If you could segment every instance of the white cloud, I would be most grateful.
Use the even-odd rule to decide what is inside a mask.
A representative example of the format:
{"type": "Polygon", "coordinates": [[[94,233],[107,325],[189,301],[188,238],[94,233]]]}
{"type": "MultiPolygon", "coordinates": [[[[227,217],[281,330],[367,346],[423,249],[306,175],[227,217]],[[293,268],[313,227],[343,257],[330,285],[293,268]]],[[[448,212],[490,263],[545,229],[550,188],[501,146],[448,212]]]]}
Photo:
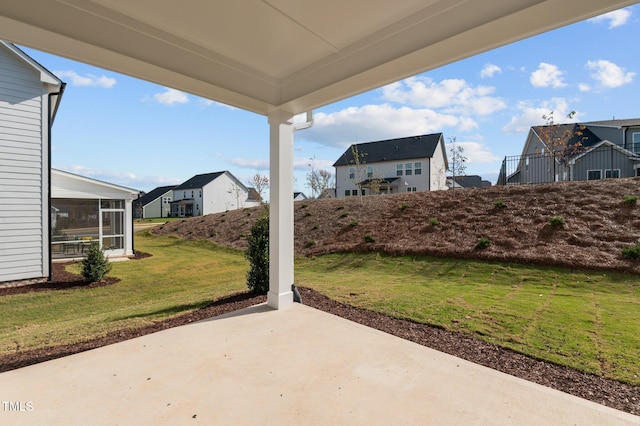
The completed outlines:
{"type": "Polygon", "coordinates": [[[474,115],[487,115],[506,107],[506,103],[499,98],[488,96],[495,92],[495,87],[487,86],[472,86],[463,79],[445,79],[438,83],[427,77],[413,77],[386,86],[381,89],[385,100],[397,103],[423,108],[443,108],[444,113],[474,115]]]}
{"type": "Polygon", "coordinates": [[[333,171],[333,165],[336,160],[325,160],[317,158],[294,158],[294,169],[297,170],[308,172],[311,170],[311,164],[314,164],[315,169],[320,170],[324,169],[325,170],[333,171]]]}
{"type": "MultiPolygon", "coordinates": [[[[463,154],[467,159],[467,164],[492,163],[501,160],[501,158],[491,152],[487,146],[479,142],[466,141],[456,141],[455,145],[463,148],[463,154]]],[[[452,143],[447,143],[445,146],[448,156],[452,145],[452,143]]]]}
{"type": "Polygon", "coordinates": [[[480,74],[481,78],[490,78],[494,76],[494,75],[498,73],[502,73],[502,69],[498,66],[493,64],[486,64],[482,69],[480,74]]]}
{"type": "MultiPolygon", "coordinates": [[[[270,163],[269,159],[256,159],[234,158],[230,162],[237,167],[245,169],[251,169],[261,171],[269,171],[270,167],[270,163]]],[[[308,172],[310,169],[311,159],[298,157],[294,158],[293,167],[294,170],[308,172]]],[[[314,159],[316,169],[325,169],[332,170],[332,166],[334,161],[314,159]]]]}
{"type": "Polygon", "coordinates": [[[238,167],[259,170],[269,170],[270,164],[268,159],[256,159],[238,158],[234,158],[230,160],[232,164],[238,167]]]}
{"type": "MultiPolygon", "coordinates": [[[[506,133],[519,133],[528,132],[530,127],[546,124],[542,116],[548,116],[550,112],[553,112],[554,122],[559,123],[564,123],[569,121],[567,117],[572,111],[569,107],[567,101],[563,98],[554,98],[549,101],[545,101],[538,105],[534,105],[525,101],[521,101],[518,105],[519,115],[513,116],[508,124],[503,127],[502,131],[506,133]]],[[[570,121],[573,122],[579,121],[577,112],[570,121]]]]}
{"type": "MultiPolygon", "coordinates": [[[[189,99],[185,93],[171,88],[166,88],[165,92],[159,93],[154,94],[151,99],[156,102],[166,105],[181,104],[188,103],[189,99]]],[[[147,100],[148,98],[144,99],[147,100]]]]}
{"type": "Polygon", "coordinates": [[[609,22],[609,29],[615,28],[624,25],[628,22],[630,18],[632,13],[629,9],[622,9],[614,11],[593,18],[588,20],[588,21],[596,24],[604,22],[609,22]]]}
{"type": "Polygon", "coordinates": [[[116,83],[116,79],[104,75],[100,76],[89,74],[82,76],[71,70],[64,71],[55,71],[54,74],[63,80],[65,79],[69,79],[72,85],[81,87],[90,86],[106,88],[112,88],[116,83]]]}
{"type": "Polygon", "coordinates": [[[587,61],[586,68],[593,71],[591,75],[602,86],[608,88],[615,88],[631,82],[636,74],[633,72],[627,72],[622,68],[612,62],[605,60],[599,60],[595,61],[587,61]]]}
{"type": "Polygon", "coordinates": [[[563,72],[555,65],[541,62],[537,70],[531,73],[530,80],[531,84],[535,87],[546,87],[561,88],[566,86],[563,80],[563,72]]]}
{"type": "Polygon", "coordinates": [[[183,181],[179,179],[163,176],[139,176],[131,172],[113,171],[100,169],[96,169],[79,165],[70,165],[72,166],[55,167],[61,170],[113,184],[135,189],[139,189],[143,188],[149,190],[159,186],[178,185],[183,181]]]}
{"type": "Polygon", "coordinates": [[[314,126],[300,133],[295,137],[334,147],[345,148],[354,143],[379,140],[390,138],[441,132],[444,127],[456,127],[461,131],[467,131],[478,126],[473,119],[466,117],[459,117],[449,114],[441,114],[429,109],[414,109],[407,107],[398,108],[388,104],[380,105],[367,105],[360,107],[352,107],[333,113],[315,113],[314,118],[314,126]]]}
{"type": "Polygon", "coordinates": [[[591,86],[588,84],[584,83],[580,83],[578,86],[579,90],[582,92],[587,92],[591,91],[591,86]]]}

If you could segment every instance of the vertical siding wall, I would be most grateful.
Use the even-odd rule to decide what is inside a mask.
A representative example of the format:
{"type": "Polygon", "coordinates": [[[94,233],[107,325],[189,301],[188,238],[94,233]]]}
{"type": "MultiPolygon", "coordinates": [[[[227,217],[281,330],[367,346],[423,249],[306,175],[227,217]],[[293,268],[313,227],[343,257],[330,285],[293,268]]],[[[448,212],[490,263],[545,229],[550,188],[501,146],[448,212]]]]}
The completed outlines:
{"type": "Polygon", "coordinates": [[[44,89],[38,75],[24,64],[12,54],[0,48],[0,282],[45,277],[48,273],[48,262],[44,258],[43,236],[48,231],[43,229],[46,194],[43,187],[46,156],[43,131],[43,95],[44,89]]]}

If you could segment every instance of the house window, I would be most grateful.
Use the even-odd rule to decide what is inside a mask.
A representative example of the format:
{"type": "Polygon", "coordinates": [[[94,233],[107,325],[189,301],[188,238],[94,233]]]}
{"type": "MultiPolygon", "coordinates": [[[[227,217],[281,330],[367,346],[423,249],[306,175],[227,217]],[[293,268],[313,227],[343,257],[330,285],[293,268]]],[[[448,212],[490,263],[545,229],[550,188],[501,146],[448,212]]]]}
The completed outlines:
{"type": "Polygon", "coordinates": [[[191,194],[191,198],[195,197],[194,196],[194,192],[192,189],[191,194]]]}
{"type": "Polygon", "coordinates": [[[607,170],[605,170],[605,178],[609,179],[610,178],[619,178],[620,176],[620,169],[612,169],[614,170],[609,169],[607,170]]]}
{"type": "Polygon", "coordinates": [[[636,133],[638,132],[632,134],[632,142],[633,146],[632,147],[632,151],[635,153],[640,153],[640,133],[636,133]]]}
{"type": "Polygon", "coordinates": [[[422,162],[415,162],[414,165],[414,174],[417,175],[421,175],[422,171],[422,162]]]}
{"type": "Polygon", "coordinates": [[[361,195],[363,195],[364,197],[365,193],[365,189],[362,189],[361,191],[361,195]]]}
{"type": "Polygon", "coordinates": [[[357,196],[358,194],[358,190],[352,190],[352,194],[353,196],[357,196]]]}
{"type": "Polygon", "coordinates": [[[587,180],[597,180],[601,179],[601,170],[588,170],[587,173],[587,180]]]}
{"type": "Polygon", "coordinates": [[[412,175],[412,163],[406,163],[405,166],[405,173],[407,176],[412,175]]]}
{"type": "Polygon", "coordinates": [[[355,168],[349,168],[349,179],[355,179],[355,168]]]}
{"type": "Polygon", "coordinates": [[[402,176],[403,174],[403,165],[398,163],[396,169],[397,167],[396,175],[398,176],[402,176]]]}
{"type": "Polygon", "coordinates": [[[183,198],[186,198],[186,191],[184,191],[183,194],[183,198]]]}
{"type": "Polygon", "coordinates": [[[367,178],[372,178],[373,176],[373,167],[371,166],[367,166],[367,178]]]}
{"type": "Polygon", "coordinates": [[[202,195],[202,190],[200,190],[199,192],[199,196],[201,199],[202,195]]]}
{"type": "Polygon", "coordinates": [[[417,188],[415,187],[407,187],[407,192],[417,192],[417,188]]]}
{"type": "Polygon", "coordinates": [[[345,195],[346,197],[350,196],[351,192],[351,191],[347,189],[346,191],[345,189],[345,195]]]}

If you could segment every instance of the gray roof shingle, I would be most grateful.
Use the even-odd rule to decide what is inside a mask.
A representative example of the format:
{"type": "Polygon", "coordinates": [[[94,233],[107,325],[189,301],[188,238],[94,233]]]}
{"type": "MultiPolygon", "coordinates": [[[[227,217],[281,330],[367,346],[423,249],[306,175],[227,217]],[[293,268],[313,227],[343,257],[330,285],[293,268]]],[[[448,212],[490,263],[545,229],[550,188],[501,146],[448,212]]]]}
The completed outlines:
{"type": "Polygon", "coordinates": [[[202,188],[226,172],[224,171],[218,172],[203,174],[196,175],[191,178],[178,186],[173,189],[175,190],[182,190],[195,189],[202,188]]]}
{"type": "Polygon", "coordinates": [[[165,186],[161,187],[158,187],[136,200],[134,200],[134,204],[138,204],[144,206],[152,202],[159,197],[163,195],[174,188],[174,186],[165,186]]]}
{"type": "Polygon", "coordinates": [[[372,163],[384,161],[394,161],[417,158],[429,158],[433,156],[438,143],[442,137],[442,133],[436,133],[434,134],[422,135],[357,144],[352,144],[340,157],[334,164],[333,167],[345,165],[356,164],[351,147],[356,146],[359,152],[362,156],[361,163],[372,163]]]}
{"type": "Polygon", "coordinates": [[[595,125],[606,126],[623,127],[640,126],[640,118],[633,119],[626,119],[595,121],[579,123],[585,125],[592,125],[597,126],[595,125]]]}

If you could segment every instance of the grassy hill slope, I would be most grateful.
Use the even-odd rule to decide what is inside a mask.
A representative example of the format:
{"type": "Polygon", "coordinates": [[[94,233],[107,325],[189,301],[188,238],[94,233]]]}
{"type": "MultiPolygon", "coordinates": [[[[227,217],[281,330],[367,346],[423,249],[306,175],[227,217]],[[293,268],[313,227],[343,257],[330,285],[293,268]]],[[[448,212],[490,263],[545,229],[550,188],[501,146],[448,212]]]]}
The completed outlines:
{"type": "MultiPolygon", "coordinates": [[[[303,201],[294,203],[296,254],[311,256],[334,252],[373,251],[395,254],[410,254],[482,259],[623,271],[640,273],[640,261],[624,259],[621,250],[640,242],[640,206],[624,202],[625,195],[640,195],[640,178],[595,181],[461,190],[303,201]],[[492,244],[484,249],[475,248],[481,238],[487,238],[492,244]],[[549,221],[557,215],[564,220],[564,225],[552,226],[549,221]]],[[[154,228],[154,234],[174,235],[189,239],[207,239],[229,247],[244,249],[251,224],[263,211],[262,206],[171,222],[154,228]]]]}

